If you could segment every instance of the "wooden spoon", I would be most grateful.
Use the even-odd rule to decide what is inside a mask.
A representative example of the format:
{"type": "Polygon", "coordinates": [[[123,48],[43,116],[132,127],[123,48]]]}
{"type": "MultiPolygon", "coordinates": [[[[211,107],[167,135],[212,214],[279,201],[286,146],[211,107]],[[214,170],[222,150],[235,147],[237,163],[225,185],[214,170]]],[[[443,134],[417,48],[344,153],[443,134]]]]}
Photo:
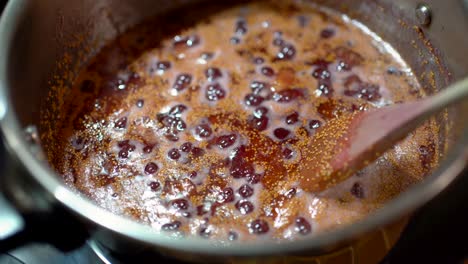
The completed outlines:
{"type": "Polygon", "coordinates": [[[309,147],[309,152],[300,166],[299,181],[300,185],[304,190],[312,192],[319,192],[331,187],[348,178],[374,160],[405,137],[410,132],[416,129],[421,123],[448,106],[460,102],[468,97],[468,78],[450,86],[433,96],[428,97],[421,100],[374,109],[367,111],[344,114],[341,116],[331,120],[321,128],[315,134],[309,147]]]}

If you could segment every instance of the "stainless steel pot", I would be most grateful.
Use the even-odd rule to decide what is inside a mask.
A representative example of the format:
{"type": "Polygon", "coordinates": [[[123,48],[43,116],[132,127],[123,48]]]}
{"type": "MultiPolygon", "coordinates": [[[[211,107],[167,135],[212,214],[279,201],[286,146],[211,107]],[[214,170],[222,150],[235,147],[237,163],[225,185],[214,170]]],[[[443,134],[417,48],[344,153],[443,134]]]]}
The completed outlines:
{"type": "MultiPolygon", "coordinates": [[[[354,245],[374,232],[404,218],[411,212],[432,198],[454,180],[465,166],[467,159],[468,127],[466,120],[468,102],[437,117],[442,127],[439,135],[444,143],[439,147],[443,154],[439,167],[423,181],[397,197],[380,210],[360,222],[301,241],[280,243],[271,241],[260,244],[235,244],[227,247],[201,238],[172,239],[146,226],[103,210],[84,197],[68,189],[42,157],[37,130],[42,110],[55,82],[72,82],[72,75],[67,75],[69,79],[60,78],[62,72],[74,72],[105,43],[130,26],[148,17],[194,1],[118,0],[82,0],[72,1],[50,0],[15,0],[8,3],[0,21],[0,127],[10,155],[6,165],[8,171],[0,176],[2,192],[7,199],[0,199],[0,248],[20,244],[25,238],[48,241],[66,250],[79,245],[88,237],[110,249],[122,252],[134,252],[143,248],[185,259],[206,261],[247,260],[253,259],[266,260],[260,256],[274,256],[275,261],[319,258],[349,245],[354,245]],[[275,256],[296,256],[282,259],[275,256]]],[[[468,43],[468,18],[465,4],[462,0],[426,1],[427,6],[418,5],[419,1],[409,0],[351,0],[344,2],[337,0],[317,0],[317,2],[346,13],[367,25],[395,47],[418,75],[423,86],[429,94],[437,91],[452,82],[468,75],[468,63],[463,52],[468,43]]]]}

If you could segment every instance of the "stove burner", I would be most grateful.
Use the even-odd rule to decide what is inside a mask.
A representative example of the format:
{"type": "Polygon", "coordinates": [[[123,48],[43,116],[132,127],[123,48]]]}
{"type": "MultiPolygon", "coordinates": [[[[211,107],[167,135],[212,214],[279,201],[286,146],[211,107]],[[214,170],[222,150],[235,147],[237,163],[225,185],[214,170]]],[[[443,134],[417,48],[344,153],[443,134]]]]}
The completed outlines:
{"type": "Polygon", "coordinates": [[[184,262],[167,257],[166,256],[158,255],[153,251],[150,252],[142,251],[138,253],[130,255],[119,254],[115,253],[108,249],[100,243],[94,240],[87,241],[87,246],[90,248],[103,264],[122,264],[137,263],[141,264],[160,263],[185,264],[188,262],[184,262]]]}
{"type": "Polygon", "coordinates": [[[105,264],[115,264],[119,263],[118,261],[113,259],[110,253],[105,248],[100,246],[97,241],[91,240],[87,242],[87,244],[100,260],[105,264]]]}
{"type": "Polygon", "coordinates": [[[33,244],[25,246],[4,254],[0,253],[0,264],[84,264],[118,264],[139,263],[143,264],[148,263],[163,263],[186,264],[185,262],[176,261],[159,255],[159,256],[154,253],[144,253],[132,255],[118,255],[107,249],[98,242],[90,239],[87,243],[80,248],[71,252],[66,253],[62,252],[47,244],[33,244]]]}
{"type": "Polygon", "coordinates": [[[9,254],[1,254],[0,257],[0,263],[3,264],[26,264],[17,258],[9,254]]]}

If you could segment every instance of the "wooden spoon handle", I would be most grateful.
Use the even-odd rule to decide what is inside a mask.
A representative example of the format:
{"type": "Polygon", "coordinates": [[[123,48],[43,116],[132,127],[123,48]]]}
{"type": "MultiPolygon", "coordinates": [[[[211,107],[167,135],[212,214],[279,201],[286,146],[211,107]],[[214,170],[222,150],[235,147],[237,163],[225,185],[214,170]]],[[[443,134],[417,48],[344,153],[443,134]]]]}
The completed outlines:
{"type": "Polygon", "coordinates": [[[434,114],[446,107],[452,104],[455,104],[460,102],[467,98],[468,98],[468,78],[459,81],[453,84],[431,97],[429,97],[424,101],[430,101],[431,107],[427,109],[427,110],[424,114],[425,116],[429,116],[434,114]]]}
{"type": "Polygon", "coordinates": [[[310,146],[310,150],[301,167],[301,172],[298,178],[302,188],[307,191],[318,192],[337,184],[349,177],[355,172],[371,162],[402,139],[426,120],[446,107],[459,102],[468,97],[468,78],[452,85],[435,95],[422,100],[375,109],[366,112],[362,112],[352,115],[344,115],[333,120],[317,131],[310,146]]]}

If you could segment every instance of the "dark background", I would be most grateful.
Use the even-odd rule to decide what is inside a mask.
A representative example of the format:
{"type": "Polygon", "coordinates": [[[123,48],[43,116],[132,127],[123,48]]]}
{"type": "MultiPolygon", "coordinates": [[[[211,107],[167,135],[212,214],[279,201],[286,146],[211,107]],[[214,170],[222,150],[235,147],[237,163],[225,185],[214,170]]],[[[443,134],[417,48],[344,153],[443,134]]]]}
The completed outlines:
{"type": "MultiPolygon", "coordinates": [[[[382,263],[387,264],[412,263],[422,263],[461,264],[468,256],[468,169],[463,174],[457,178],[453,184],[441,194],[418,211],[410,222],[398,243],[382,263]]],[[[64,254],[47,245],[40,245],[36,244],[21,248],[7,254],[0,254],[0,264],[12,264],[21,263],[32,264],[38,263],[59,264],[98,263],[96,256],[90,251],[89,247],[85,246],[74,251],[64,254]]],[[[168,259],[154,259],[154,263],[168,263],[168,259]]],[[[0,0],[0,11],[7,1],[0,0]]]]}

